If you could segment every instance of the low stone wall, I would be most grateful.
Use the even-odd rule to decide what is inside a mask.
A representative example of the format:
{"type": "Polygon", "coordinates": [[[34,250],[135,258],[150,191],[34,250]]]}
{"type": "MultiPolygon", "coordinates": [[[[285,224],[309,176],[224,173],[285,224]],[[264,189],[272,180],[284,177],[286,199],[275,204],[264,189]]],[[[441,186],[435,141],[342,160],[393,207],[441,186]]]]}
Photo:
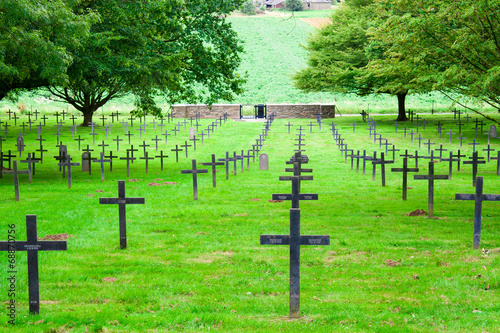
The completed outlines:
{"type": "Polygon", "coordinates": [[[231,119],[240,119],[240,104],[214,104],[210,110],[207,105],[203,104],[193,104],[183,105],[177,104],[173,105],[172,116],[174,118],[185,118],[196,117],[196,113],[200,113],[200,119],[219,119],[219,117],[223,116],[225,112],[228,113],[228,117],[231,119]]]}
{"type": "Polygon", "coordinates": [[[318,113],[322,114],[322,118],[335,118],[335,105],[331,104],[267,104],[267,113],[270,114],[274,112],[276,114],[276,118],[316,118],[318,113]]]}
{"type": "MultiPolygon", "coordinates": [[[[322,114],[322,118],[335,118],[335,105],[331,104],[267,104],[267,114],[275,113],[276,119],[281,118],[315,118],[318,113],[322,114]]],[[[210,110],[207,105],[201,104],[195,104],[185,105],[177,104],[173,106],[172,116],[175,118],[186,118],[195,117],[199,111],[201,119],[217,119],[227,113],[230,119],[240,119],[240,104],[214,104],[210,110]]]]}

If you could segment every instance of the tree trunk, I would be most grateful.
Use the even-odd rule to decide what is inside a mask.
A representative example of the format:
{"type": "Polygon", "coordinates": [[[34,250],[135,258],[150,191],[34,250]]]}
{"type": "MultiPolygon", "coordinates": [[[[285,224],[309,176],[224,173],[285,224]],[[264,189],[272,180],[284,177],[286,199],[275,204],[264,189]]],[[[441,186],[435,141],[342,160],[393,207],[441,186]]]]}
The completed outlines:
{"type": "Polygon", "coordinates": [[[398,104],[398,116],[396,120],[399,121],[406,121],[410,119],[406,116],[405,103],[405,99],[407,94],[406,92],[404,93],[399,93],[397,94],[398,104]]]}
{"type": "Polygon", "coordinates": [[[83,126],[88,127],[92,121],[93,114],[96,110],[93,109],[92,106],[90,106],[86,105],[82,112],[83,114],[83,118],[84,116],[83,123],[80,125],[83,126]]]}

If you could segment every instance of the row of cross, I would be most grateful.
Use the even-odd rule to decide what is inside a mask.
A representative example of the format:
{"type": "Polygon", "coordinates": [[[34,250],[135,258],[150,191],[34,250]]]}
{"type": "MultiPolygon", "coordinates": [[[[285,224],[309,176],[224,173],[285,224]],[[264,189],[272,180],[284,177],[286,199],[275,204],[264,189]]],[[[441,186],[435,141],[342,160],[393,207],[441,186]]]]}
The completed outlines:
{"type": "Polygon", "coordinates": [[[303,168],[302,165],[308,163],[309,159],[306,155],[302,155],[304,143],[304,134],[302,134],[302,127],[298,127],[299,134],[297,134],[299,143],[294,145],[298,147],[294,155],[286,164],[292,164],[294,168],[286,168],[285,172],[292,172],[294,176],[280,176],[279,181],[292,181],[292,194],[272,194],[272,200],[290,200],[292,204],[290,211],[290,235],[260,235],[260,245],[288,245],[290,254],[290,275],[289,314],[290,318],[296,318],[300,317],[300,246],[307,245],[313,245],[317,246],[330,244],[330,236],[326,235],[301,235],[300,228],[300,218],[301,214],[300,205],[300,200],[318,200],[318,194],[307,194],[301,193],[301,181],[313,180],[313,176],[309,175],[304,175],[301,173],[311,173],[312,169],[303,168]]]}
{"type": "MultiPolygon", "coordinates": [[[[476,189],[476,194],[455,194],[455,200],[475,200],[475,212],[473,242],[473,248],[480,248],[481,219],[482,201],[500,201],[500,195],[483,194],[483,177],[477,176],[477,165],[486,163],[485,161],[481,161],[482,157],[478,157],[478,151],[473,153],[471,161],[465,161],[464,164],[472,164],[473,170],[473,185],[476,189]]],[[[441,159],[449,162],[449,174],[445,175],[436,175],[434,171],[434,161],[432,157],[428,164],[428,175],[414,175],[415,180],[428,180],[428,217],[433,219],[434,199],[434,180],[447,180],[452,179],[452,162],[458,162],[458,168],[459,170],[460,157],[466,157],[458,152],[457,156],[450,152],[450,159],[441,159]]],[[[414,156],[408,155],[408,151],[403,155],[399,155],[403,157],[403,168],[392,168],[391,172],[402,172],[403,178],[403,192],[402,199],[407,200],[407,177],[409,172],[419,172],[417,150],[414,156]],[[408,160],[409,156],[415,158],[416,164],[414,168],[408,167],[408,160]]],[[[381,165],[382,186],[385,186],[385,164],[393,164],[395,160],[385,160],[383,152],[378,160],[375,151],[373,157],[367,156],[364,150],[363,157],[363,175],[364,173],[366,160],[371,160],[373,167],[373,180],[375,176],[376,165],[381,165]]],[[[345,161],[347,161],[347,157],[351,156],[351,170],[353,167],[353,157],[358,157],[358,171],[359,169],[359,159],[361,156],[358,151],[357,155],[347,155],[347,145],[333,122],[331,126],[332,133],[337,144],[342,153],[345,153],[345,161]]],[[[498,166],[497,168],[497,176],[498,174],[498,166]]]]}

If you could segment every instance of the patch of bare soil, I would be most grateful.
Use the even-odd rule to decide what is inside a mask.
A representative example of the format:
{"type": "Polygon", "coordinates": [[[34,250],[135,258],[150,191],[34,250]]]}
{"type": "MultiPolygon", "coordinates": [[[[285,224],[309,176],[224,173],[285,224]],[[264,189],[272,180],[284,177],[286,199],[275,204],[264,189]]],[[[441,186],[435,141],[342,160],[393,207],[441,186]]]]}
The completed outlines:
{"type": "Polygon", "coordinates": [[[385,261],[385,264],[388,266],[392,267],[400,265],[400,263],[399,262],[388,259],[388,260],[385,261]]]}
{"type": "Polygon", "coordinates": [[[104,282],[113,283],[117,281],[118,281],[118,279],[114,277],[106,277],[102,278],[103,283],[104,282]]]}
{"type": "Polygon", "coordinates": [[[332,23],[330,18],[303,18],[299,19],[307,23],[316,28],[321,28],[327,25],[332,23]]]}
{"type": "Polygon", "coordinates": [[[65,240],[69,238],[70,237],[74,237],[73,235],[65,233],[61,233],[63,234],[47,235],[41,239],[40,237],[37,239],[45,241],[46,240],[65,240]]]}
{"type": "Polygon", "coordinates": [[[162,186],[162,185],[156,182],[151,182],[147,185],[150,186],[162,186]]]}
{"type": "Polygon", "coordinates": [[[178,183],[174,182],[163,182],[163,185],[178,185],[178,183]]]}
{"type": "Polygon", "coordinates": [[[261,201],[261,199],[256,198],[252,198],[251,201],[261,201]]]}
{"type": "Polygon", "coordinates": [[[268,202],[275,203],[279,203],[284,201],[282,200],[268,200],[268,202]]]}
{"type": "Polygon", "coordinates": [[[407,216],[423,216],[427,215],[427,211],[426,213],[423,209],[419,209],[415,210],[409,213],[405,214],[407,216]]]}

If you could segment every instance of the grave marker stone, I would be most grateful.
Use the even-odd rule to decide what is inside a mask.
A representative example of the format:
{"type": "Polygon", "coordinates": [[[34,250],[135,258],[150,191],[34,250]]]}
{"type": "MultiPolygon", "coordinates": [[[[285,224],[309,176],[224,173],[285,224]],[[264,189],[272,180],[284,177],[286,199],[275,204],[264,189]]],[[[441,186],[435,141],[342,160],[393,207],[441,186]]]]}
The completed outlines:
{"type": "Polygon", "coordinates": [[[259,170],[269,170],[269,159],[267,154],[264,153],[259,156],[259,170]]]}
{"type": "Polygon", "coordinates": [[[491,125],[488,134],[489,132],[489,137],[492,138],[497,138],[497,129],[495,125],[491,125]]]}

